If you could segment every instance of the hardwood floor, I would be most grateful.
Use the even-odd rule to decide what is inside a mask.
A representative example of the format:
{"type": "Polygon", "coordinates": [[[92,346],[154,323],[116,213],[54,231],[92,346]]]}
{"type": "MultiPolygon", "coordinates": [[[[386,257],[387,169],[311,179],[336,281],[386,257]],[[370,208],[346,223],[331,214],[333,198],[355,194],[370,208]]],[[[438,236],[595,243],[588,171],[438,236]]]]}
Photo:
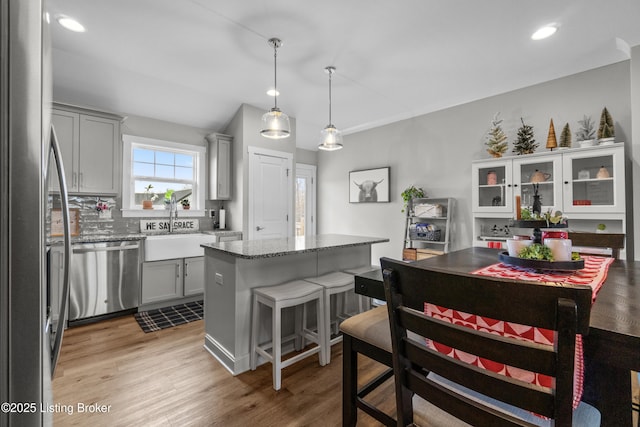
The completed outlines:
{"type": "MultiPolygon", "coordinates": [[[[70,329],[65,332],[61,354],[53,383],[54,401],[59,407],[54,416],[55,426],[242,426],[250,425],[271,426],[341,426],[341,388],[342,344],[332,346],[331,364],[319,367],[317,356],[312,356],[283,370],[283,387],[278,393],[272,389],[271,364],[264,364],[256,370],[234,377],[204,349],[204,321],[199,321],[147,334],[141,331],[132,315],[70,329]],[[108,412],[78,412],[79,405],[104,405],[108,412]]],[[[392,381],[388,381],[376,396],[370,397],[374,403],[382,403],[384,408],[392,412],[395,407],[392,381]]],[[[380,372],[384,367],[364,357],[360,363],[360,377],[363,382],[380,372]]],[[[378,422],[359,411],[359,426],[379,426],[378,422]]]]}

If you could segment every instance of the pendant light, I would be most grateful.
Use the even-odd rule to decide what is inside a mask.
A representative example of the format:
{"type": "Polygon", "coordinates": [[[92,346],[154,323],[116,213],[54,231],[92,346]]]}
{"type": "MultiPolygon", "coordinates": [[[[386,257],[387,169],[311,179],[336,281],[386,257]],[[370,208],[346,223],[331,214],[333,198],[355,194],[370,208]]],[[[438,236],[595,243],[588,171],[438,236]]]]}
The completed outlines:
{"type": "MultiPolygon", "coordinates": [[[[290,124],[288,116],[280,111],[277,106],[277,95],[274,95],[274,107],[262,116],[262,129],[260,132],[264,137],[272,139],[280,139],[290,137],[290,124]]],[[[274,48],[274,93],[277,93],[277,50],[282,44],[281,40],[277,38],[272,38],[267,41],[274,48]]]]}
{"type": "Polygon", "coordinates": [[[341,132],[332,124],[331,115],[331,86],[332,76],[335,72],[336,68],[332,66],[325,67],[325,72],[329,74],[329,123],[321,132],[321,137],[318,149],[328,151],[335,151],[343,148],[341,132]]]}

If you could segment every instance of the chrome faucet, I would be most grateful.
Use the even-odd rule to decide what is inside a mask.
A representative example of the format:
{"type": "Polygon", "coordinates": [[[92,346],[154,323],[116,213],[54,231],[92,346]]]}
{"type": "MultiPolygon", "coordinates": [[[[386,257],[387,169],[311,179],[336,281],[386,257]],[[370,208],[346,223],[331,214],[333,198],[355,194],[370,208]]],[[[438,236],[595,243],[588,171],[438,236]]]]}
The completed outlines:
{"type": "Polygon", "coordinates": [[[175,219],[177,219],[177,199],[175,193],[171,193],[170,203],[169,224],[169,233],[173,232],[173,228],[174,226],[173,224],[175,219]]]}

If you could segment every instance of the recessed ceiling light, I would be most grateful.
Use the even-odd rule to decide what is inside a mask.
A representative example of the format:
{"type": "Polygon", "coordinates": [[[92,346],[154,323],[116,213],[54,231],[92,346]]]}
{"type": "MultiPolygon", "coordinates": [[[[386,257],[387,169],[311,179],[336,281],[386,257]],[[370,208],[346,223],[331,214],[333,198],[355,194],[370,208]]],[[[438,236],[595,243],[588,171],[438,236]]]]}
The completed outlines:
{"type": "Polygon", "coordinates": [[[85,32],[86,30],[84,26],[74,19],[68,16],[60,15],[56,19],[60,25],[69,30],[75,32],[85,32]]]}
{"type": "Polygon", "coordinates": [[[280,92],[274,89],[270,89],[265,93],[270,96],[279,96],[280,92]]]}
{"type": "Polygon", "coordinates": [[[556,32],[558,28],[555,24],[553,24],[542,27],[532,34],[531,39],[533,40],[541,40],[551,36],[552,35],[556,32]]]}

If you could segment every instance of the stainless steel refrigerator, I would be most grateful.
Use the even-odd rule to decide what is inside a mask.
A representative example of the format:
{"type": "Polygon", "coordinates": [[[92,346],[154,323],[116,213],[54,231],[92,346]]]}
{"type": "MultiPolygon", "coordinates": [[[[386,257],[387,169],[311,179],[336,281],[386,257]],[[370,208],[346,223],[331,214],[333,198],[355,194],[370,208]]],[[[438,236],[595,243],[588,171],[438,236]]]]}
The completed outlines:
{"type": "MultiPolygon", "coordinates": [[[[55,140],[51,124],[51,51],[49,39],[49,20],[43,0],[0,0],[0,405],[0,426],[47,426],[52,424],[52,414],[46,407],[54,403],[51,391],[51,380],[62,338],[68,279],[70,252],[68,211],[64,191],[56,195],[49,194],[48,176],[60,176],[54,162],[49,162],[55,140]],[[63,212],[62,227],[66,230],[64,244],[67,253],[60,292],[52,292],[48,277],[46,232],[52,203],[58,203],[63,212]]],[[[64,189],[64,177],[60,183],[64,189]]]]}

